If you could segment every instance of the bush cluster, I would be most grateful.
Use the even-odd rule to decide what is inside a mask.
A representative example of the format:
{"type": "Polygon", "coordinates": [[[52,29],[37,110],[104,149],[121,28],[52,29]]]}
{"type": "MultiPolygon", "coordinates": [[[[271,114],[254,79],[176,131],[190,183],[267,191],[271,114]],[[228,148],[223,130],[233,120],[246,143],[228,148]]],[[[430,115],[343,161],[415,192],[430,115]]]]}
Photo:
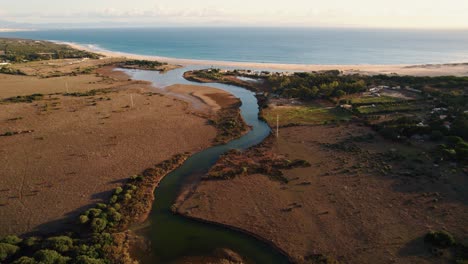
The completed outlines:
{"type": "MultiPolygon", "coordinates": [[[[95,207],[88,210],[79,216],[79,222],[87,228],[90,232],[80,232],[80,237],[74,237],[69,234],[47,237],[48,238],[33,237],[29,237],[22,239],[16,236],[6,236],[0,240],[0,263],[27,264],[106,264],[112,262],[111,259],[122,256],[113,251],[115,246],[118,242],[119,238],[111,233],[124,219],[120,211],[122,207],[121,204],[128,206],[133,206],[134,200],[134,196],[138,190],[139,184],[144,180],[145,176],[141,175],[134,175],[129,178],[128,183],[121,187],[116,187],[108,204],[98,203],[95,207]]],[[[175,155],[172,159],[161,163],[154,168],[148,170],[144,175],[159,175],[172,169],[187,157],[187,153],[185,154],[175,155]]]]}
{"type": "Polygon", "coordinates": [[[455,240],[452,235],[447,232],[443,231],[432,231],[425,235],[424,241],[429,244],[436,247],[441,248],[447,248],[455,245],[455,240]]]}
{"type": "MultiPolygon", "coordinates": [[[[129,183],[121,187],[117,187],[114,192],[109,201],[109,204],[98,203],[94,208],[89,209],[79,216],[79,222],[84,225],[88,226],[93,233],[100,233],[113,228],[117,226],[121,222],[122,218],[122,214],[119,212],[121,208],[121,204],[129,202],[133,197],[134,192],[139,188],[136,185],[129,183]]],[[[140,175],[135,175],[130,178],[130,181],[141,181],[144,177],[140,175]]]]}
{"type": "Polygon", "coordinates": [[[77,239],[64,235],[51,237],[44,239],[37,237],[30,237],[23,239],[16,236],[7,236],[0,240],[0,263],[26,264],[64,264],[68,263],[75,264],[105,264],[104,257],[104,251],[106,246],[112,244],[112,237],[108,234],[100,234],[88,239],[77,239]]]}

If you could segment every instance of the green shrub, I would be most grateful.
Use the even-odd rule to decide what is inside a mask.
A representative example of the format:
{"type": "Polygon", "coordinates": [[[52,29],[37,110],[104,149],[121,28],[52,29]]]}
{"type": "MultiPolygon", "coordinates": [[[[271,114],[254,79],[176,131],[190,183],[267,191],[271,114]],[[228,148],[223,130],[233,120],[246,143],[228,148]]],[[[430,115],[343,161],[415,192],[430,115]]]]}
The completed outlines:
{"type": "Polygon", "coordinates": [[[62,256],[61,254],[54,250],[44,249],[45,250],[41,250],[37,251],[34,255],[34,258],[42,264],[63,264],[67,263],[70,259],[69,257],[62,256]]]}
{"type": "Polygon", "coordinates": [[[6,260],[8,258],[15,254],[19,251],[19,247],[18,246],[6,243],[0,243],[0,261],[2,262],[6,260]]]}
{"type": "Polygon", "coordinates": [[[96,206],[96,208],[101,209],[106,209],[107,207],[107,205],[103,203],[98,203],[96,206]]]}
{"type": "Polygon", "coordinates": [[[19,96],[7,98],[2,100],[3,102],[16,103],[30,103],[37,100],[41,100],[43,98],[43,94],[41,94],[37,93],[39,94],[35,94],[23,96],[19,96]]]}
{"type": "Polygon", "coordinates": [[[132,197],[131,194],[126,193],[124,196],[124,200],[127,201],[131,200],[132,197]]]}
{"type": "Polygon", "coordinates": [[[52,249],[61,253],[63,253],[69,251],[73,246],[73,241],[70,237],[66,236],[58,236],[56,237],[51,237],[45,240],[44,245],[45,248],[52,249]]]}
{"type": "Polygon", "coordinates": [[[121,209],[121,205],[119,203],[115,203],[113,207],[118,211],[121,209]]]}
{"type": "Polygon", "coordinates": [[[22,243],[23,246],[28,247],[34,247],[38,245],[40,243],[41,239],[38,237],[29,237],[25,239],[24,239],[22,243]]]}
{"type": "Polygon", "coordinates": [[[117,195],[123,192],[123,189],[120,187],[118,187],[116,188],[114,193],[117,195]]]}
{"type": "Polygon", "coordinates": [[[452,246],[455,245],[455,240],[452,235],[447,232],[443,231],[431,231],[425,236],[424,241],[429,244],[436,247],[443,248],[447,248],[452,246]]]}
{"type": "Polygon", "coordinates": [[[95,245],[91,245],[83,244],[78,247],[77,247],[75,252],[77,256],[78,255],[84,255],[93,258],[99,258],[100,255],[95,245]]]}
{"type": "Polygon", "coordinates": [[[101,209],[91,208],[93,209],[89,209],[87,212],[89,213],[87,215],[91,218],[95,218],[100,216],[102,212],[102,210],[101,209]]]}
{"type": "Polygon", "coordinates": [[[85,215],[80,215],[79,220],[81,224],[85,224],[89,222],[89,217],[85,215]]]}
{"type": "Polygon", "coordinates": [[[139,182],[143,181],[144,177],[141,175],[132,175],[130,178],[130,180],[134,181],[138,181],[139,182]]]}
{"type": "Polygon", "coordinates": [[[22,241],[23,240],[15,235],[10,235],[8,236],[7,236],[0,240],[0,243],[5,243],[13,245],[17,245],[21,243],[22,241]]]}
{"type": "Polygon", "coordinates": [[[463,142],[463,139],[459,137],[455,136],[447,136],[445,139],[448,143],[454,146],[458,144],[463,142]]]}
{"type": "Polygon", "coordinates": [[[136,186],[132,184],[126,184],[125,186],[127,190],[132,190],[133,191],[137,190],[137,186],[136,186]]]}
{"type": "Polygon", "coordinates": [[[111,205],[112,204],[115,204],[118,200],[118,196],[117,195],[113,195],[110,200],[111,205]]]}
{"type": "Polygon", "coordinates": [[[28,256],[24,256],[18,259],[11,263],[14,264],[37,264],[36,260],[34,258],[26,257],[28,256]]]}
{"type": "Polygon", "coordinates": [[[94,232],[96,233],[104,231],[107,225],[107,221],[106,219],[98,218],[94,218],[91,223],[91,227],[93,231],[94,232]]]}
{"type": "Polygon", "coordinates": [[[113,239],[111,234],[107,233],[96,233],[95,235],[94,233],[92,240],[95,245],[98,246],[103,247],[101,246],[109,245],[113,243],[113,239]]]}
{"type": "Polygon", "coordinates": [[[78,256],[75,263],[78,264],[103,264],[107,263],[105,261],[101,259],[91,258],[92,257],[81,255],[83,256],[78,256]]]}
{"type": "Polygon", "coordinates": [[[120,213],[116,212],[110,215],[111,219],[113,222],[117,222],[121,221],[122,217],[120,213]]]}

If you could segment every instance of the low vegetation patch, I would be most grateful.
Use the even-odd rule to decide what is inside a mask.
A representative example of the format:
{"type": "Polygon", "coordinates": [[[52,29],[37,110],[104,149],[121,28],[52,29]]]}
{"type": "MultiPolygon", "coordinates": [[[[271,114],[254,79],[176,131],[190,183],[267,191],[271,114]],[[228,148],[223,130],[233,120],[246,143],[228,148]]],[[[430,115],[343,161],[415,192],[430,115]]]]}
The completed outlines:
{"type": "Polygon", "coordinates": [[[447,255],[452,259],[453,263],[461,264],[468,263],[468,247],[465,245],[456,241],[454,237],[449,233],[445,231],[431,231],[424,236],[424,242],[430,246],[431,253],[436,257],[440,257],[444,255],[448,251],[452,253],[447,255]]]}
{"type": "Polygon", "coordinates": [[[240,76],[237,71],[229,72],[223,72],[219,69],[207,69],[203,70],[199,70],[189,71],[184,73],[184,78],[190,81],[202,83],[209,83],[214,82],[240,86],[252,91],[261,91],[260,87],[262,82],[255,83],[249,82],[244,81],[237,78],[236,76],[240,76]]]}
{"type": "Polygon", "coordinates": [[[59,264],[63,263],[82,264],[135,263],[130,257],[124,232],[132,222],[137,221],[150,211],[153,200],[153,192],[160,179],[179,166],[188,158],[189,153],[174,156],[170,159],[144,171],[141,175],[136,175],[129,178],[126,184],[115,189],[108,203],[99,203],[93,208],[89,209],[79,216],[77,220],[81,231],[53,235],[48,237],[32,237],[20,238],[16,236],[8,236],[0,239],[0,263],[7,263],[21,264],[30,263],[46,263],[59,264]]]}
{"type": "Polygon", "coordinates": [[[216,144],[224,144],[232,140],[240,137],[247,131],[248,127],[243,119],[239,109],[240,103],[219,110],[215,118],[209,120],[210,124],[217,128],[217,135],[213,142],[216,144]]]}
{"type": "Polygon", "coordinates": [[[92,58],[96,59],[100,57],[98,54],[75,49],[67,45],[58,44],[46,41],[39,41],[23,39],[16,39],[0,38],[0,51],[4,51],[2,55],[0,55],[0,60],[4,60],[14,62],[34,61],[56,59],[79,58],[92,58]]]}
{"type": "Polygon", "coordinates": [[[205,180],[227,180],[242,175],[249,175],[258,173],[268,175],[271,179],[280,181],[284,183],[288,183],[288,179],[284,177],[281,170],[302,167],[309,167],[310,163],[304,160],[290,160],[280,155],[276,154],[270,150],[274,138],[271,136],[259,145],[251,148],[243,152],[238,150],[232,150],[222,156],[218,161],[203,178],[205,180]]]}
{"type": "Polygon", "coordinates": [[[125,230],[129,224],[136,220],[148,211],[151,206],[153,199],[152,197],[153,191],[161,178],[182,164],[187,158],[189,154],[185,154],[177,155],[172,158],[144,171],[142,174],[130,177],[126,184],[115,189],[108,203],[99,203],[94,207],[81,214],[78,221],[93,233],[100,232],[113,232],[125,230]]]}
{"type": "Polygon", "coordinates": [[[379,104],[367,105],[360,106],[356,108],[355,108],[357,113],[365,115],[374,114],[394,113],[397,112],[406,112],[417,111],[423,109],[423,106],[417,104],[405,102],[403,103],[379,104]]]}
{"type": "Polygon", "coordinates": [[[382,96],[378,97],[374,96],[367,96],[363,97],[358,97],[351,99],[350,103],[354,106],[365,105],[374,104],[393,103],[402,101],[402,99],[388,96],[382,96]]]}
{"type": "Polygon", "coordinates": [[[436,247],[443,248],[447,248],[455,245],[455,240],[453,236],[449,233],[444,231],[432,231],[425,235],[424,241],[429,244],[436,247]]]}
{"type": "Polygon", "coordinates": [[[65,96],[80,97],[96,96],[95,95],[110,93],[111,91],[112,90],[104,89],[94,89],[84,92],[78,92],[66,93],[62,94],[65,96]]]}
{"type": "Polygon", "coordinates": [[[323,107],[312,105],[308,105],[304,106],[280,106],[270,107],[263,110],[262,113],[267,122],[272,125],[276,124],[277,117],[279,117],[280,126],[301,125],[317,125],[350,120],[352,116],[350,112],[338,108],[330,107],[323,107]]]}
{"type": "Polygon", "coordinates": [[[0,133],[0,137],[7,137],[16,135],[23,134],[33,133],[35,131],[31,130],[25,130],[23,131],[8,131],[1,134],[0,133]]]}
{"type": "Polygon", "coordinates": [[[196,82],[206,82],[206,80],[215,81],[221,81],[224,76],[220,71],[219,69],[209,69],[207,70],[199,70],[187,72],[184,75],[185,78],[196,82]]]}
{"type": "Polygon", "coordinates": [[[169,64],[157,61],[143,60],[128,60],[119,64],[119,67],[131,69],[151,70],[154,70],[159,71],[164,70],[163,66],[167,66],[169,64]]]}
{"type": "Polygon", "coordinates": [[[27,74],[22,71],[18,69],[14,69],[14,68],[7,66],[8,67],[3,66],[5,67],[0,67],[0,74],[4,74],[17,75],[25,75],[27,74]]]}
{"type": "Polygon", "coordinates": [[[42,100],[44,96],[43,94],[33,94],[31,95],[22,96],[18,96],[2,99],[1,102],[4,103],[32,103],[33,101],[42,100]]]}

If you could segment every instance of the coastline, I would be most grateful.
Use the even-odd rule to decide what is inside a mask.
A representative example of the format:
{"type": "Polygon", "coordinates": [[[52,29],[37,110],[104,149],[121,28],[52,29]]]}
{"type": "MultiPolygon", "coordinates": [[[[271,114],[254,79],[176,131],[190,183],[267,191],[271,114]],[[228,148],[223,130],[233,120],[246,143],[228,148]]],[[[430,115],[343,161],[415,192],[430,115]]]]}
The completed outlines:
{"type": "Polygon", "coordinates": [[[55,42],[68,45],[73,48],[101,54],[107,57],[136,59],[141,60],[155,60],[172,64],[176,64],[181,66],[196,65],[204,65],[208,67],[222,67],[261,70],[278,71],[317,71],[338,70],[342,71],[346,74],[366,74],[370,75],[383,74],[393,74],[419,76],[445,76],[449,75],[456,76],[468,76],[468,63],[422,64],[424,65],[408,64],[382,65],[363,64],[347,65],[330,65],[308,64],[293,64],[242,62],[222,61],[172,58],[160,56],[155,56],[132,54],[128,53],[105,50],[69,42],[55,42]]]}
{"type": "Polygon", "coordinates": [[[26,29],[10,28],[0,28],[0,33],[18,32],[23,32],[32,31],[36,31],[33,29],[26,29]]]}

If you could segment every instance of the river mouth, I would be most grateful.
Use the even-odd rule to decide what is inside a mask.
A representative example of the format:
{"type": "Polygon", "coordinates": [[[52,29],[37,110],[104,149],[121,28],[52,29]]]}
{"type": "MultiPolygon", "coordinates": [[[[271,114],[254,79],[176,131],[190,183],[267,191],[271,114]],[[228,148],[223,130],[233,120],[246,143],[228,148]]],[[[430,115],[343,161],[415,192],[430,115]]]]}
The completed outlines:
{"type": "MultiPolygon", "coordinates": [[[[259,107],[254,93],[238,86],[213,83],[203,85],[224,90],[229,92],[242,101],[241,113],[246,123],[252,128],[250,132],[240,138],[223,145],[214,146],[192,156],[180,167],[165,177],[155,191],[155,200],[148,221],[138,230],[138,234],[147,238],[151,243],[151,253],[141,260],[145,263],[172,263],[184,257],[191,256],[211,256],[215,250],[226,248],[238,253],[250,263],[289,263],[288,258],[269,244],[242,232],[216,224],[204,223],[189,219],[172,213],[171,208],[184,186],[189,182],[193,181],[194,175],[204,175],[219,158],[223,154],[231,149],[245,149],[260,143],[270,134],[270,128],[266,123],[258,119],[259,107]]],[[[152,82],[154,86],[163,88],[175,84],[182,84],[199,85],[201,84],[188,81],[183,78],[183,72],[206,67],[192,67],[178,69],[163,73],[153,71],[133,70],[123,70],[134,79],[152,82]]]]}

